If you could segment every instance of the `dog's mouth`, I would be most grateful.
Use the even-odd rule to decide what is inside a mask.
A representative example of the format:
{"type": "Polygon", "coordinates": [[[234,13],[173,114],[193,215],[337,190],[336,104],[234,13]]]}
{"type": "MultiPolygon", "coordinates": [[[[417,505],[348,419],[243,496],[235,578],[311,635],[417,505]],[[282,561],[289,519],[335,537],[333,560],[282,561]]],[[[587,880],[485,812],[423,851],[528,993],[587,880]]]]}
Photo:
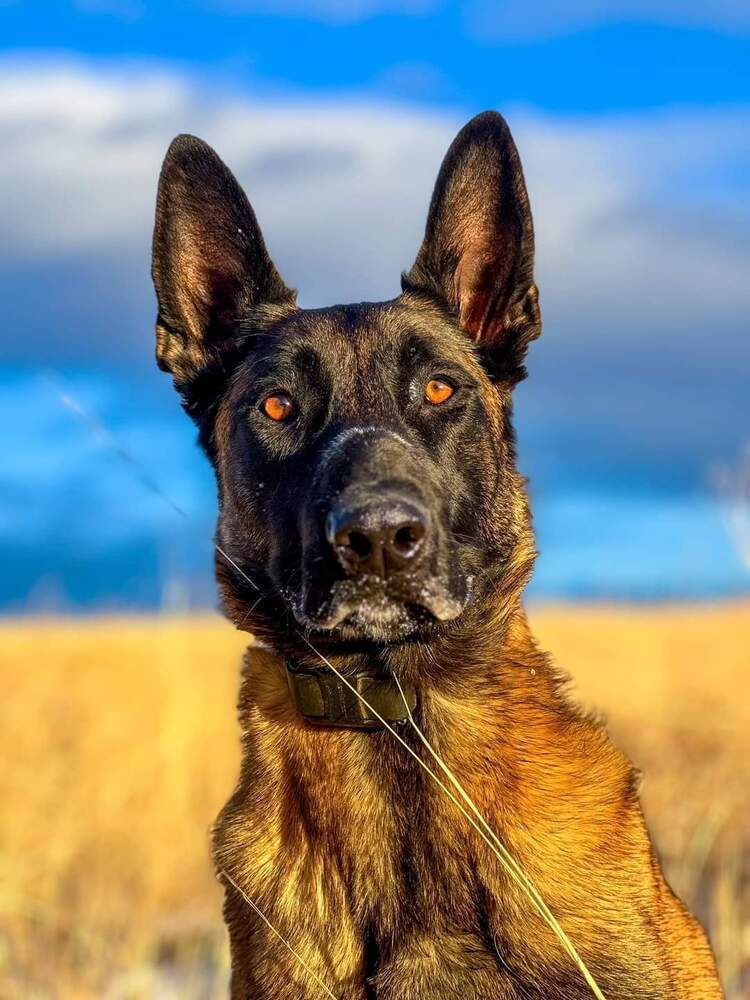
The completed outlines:
{"type": "Polygon", "coordinates": [[[303,627],[320,632],[335,633],[345,639],[367,638],[379,641],[392,641],[407,637],[458,617],[467,605],[471,589],[471,580],[467,578],[459,594],[438,578],[429,578],[423,581],[412,581],[405,587],[402,580],[394,586],[379,580],[341,580],[334,582],[327,595],[323,596],[308,591],[290,603],[296,619],[303,627]]]}

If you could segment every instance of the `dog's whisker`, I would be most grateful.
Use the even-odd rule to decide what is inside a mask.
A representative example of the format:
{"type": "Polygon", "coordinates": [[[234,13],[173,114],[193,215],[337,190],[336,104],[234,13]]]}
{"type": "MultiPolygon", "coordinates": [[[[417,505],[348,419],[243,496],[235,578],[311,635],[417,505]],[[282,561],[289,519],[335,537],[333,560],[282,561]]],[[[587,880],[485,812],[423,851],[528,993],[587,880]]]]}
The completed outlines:
{"type": "Polygon", "coordinates": [[[250,617],[255,610],[259,605],[266,595],[261,594],[257,599],[246,612],[238,628],[241,630],[247,623],[250,617]]]}
{"type": "MultiPolygon", "coordinates": [[[[222,547],[218,543],[214,542],[215,548],[223,558],[227,561],[230,566],[234,568],[241,577],[256,590],[260,592],[260,587],[251,579],[222,547]]],[[[266,596],[261,593],[261,597],[266,596]]]]}
{"type": "Polygon", "coordinates": [[[494,572],[489,568],[485,569],[480,569],[475,575],[477,580],[479,580],[493,584],[499,581],[503,574],[503,570],[501,570],[494,572]]]}
{"type": "Polygon", "coordinates": [[[476,546],[477,542],[476,538],[467,534],[453,530],[451,530],[450,533],[452,537],[458,540],[463,541],[476,546]]]}

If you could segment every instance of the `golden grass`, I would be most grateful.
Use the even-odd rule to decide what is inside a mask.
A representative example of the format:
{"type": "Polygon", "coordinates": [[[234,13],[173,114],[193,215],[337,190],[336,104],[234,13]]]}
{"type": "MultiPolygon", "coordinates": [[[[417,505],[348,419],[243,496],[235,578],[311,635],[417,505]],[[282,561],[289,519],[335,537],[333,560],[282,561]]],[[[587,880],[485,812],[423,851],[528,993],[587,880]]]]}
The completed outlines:
{"type": "MultiPolygon", "coordinates": [[[[239,659],[246,638],[215,617],[188,620],[10,621],[0,626],[0,995],[4,998],[205,998],[226,996],[226,954],[218,891],[208,861],[207,830],[234,782],[238,763],[238,733],[234,715],[239,659]]],[[[606,711],[611,733],[645,772],[643,803],[671,882],[706,923],[720,962],[728,997],[741,998],[750,991],[750,640],[750,605],[736,604],[714,608],[652,609],[537,608],[531,618],[541,642],[572,675],[584,704],[606,711]]]]}

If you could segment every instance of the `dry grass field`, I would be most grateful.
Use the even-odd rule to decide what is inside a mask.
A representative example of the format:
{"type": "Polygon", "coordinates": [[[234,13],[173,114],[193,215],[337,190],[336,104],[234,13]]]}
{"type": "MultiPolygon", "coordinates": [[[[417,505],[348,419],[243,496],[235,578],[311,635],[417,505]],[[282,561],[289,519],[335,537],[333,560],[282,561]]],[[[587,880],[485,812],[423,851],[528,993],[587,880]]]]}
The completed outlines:
{"type": "MultiPolygon", "coordinates": [[[[225,996],[227,959],[220,915],[220,898],[208,863],[207,834],[210,822],[233,784],[238,760],[234,710],[238,662],[245,638],[216,618],[5,622],[0,628],[0,996],[5,1000],[44,998],[175,998],[194,1000],[225,996]]],[[[750,996],[750,604],[676,609],[536,608],[531,615],[541,641],[574,677],[577,697],[606,714],[612,734],[645,773],[643,792],[646,813],[672,884],[705,921],[718,955],[728,998],[750,996]]]]}

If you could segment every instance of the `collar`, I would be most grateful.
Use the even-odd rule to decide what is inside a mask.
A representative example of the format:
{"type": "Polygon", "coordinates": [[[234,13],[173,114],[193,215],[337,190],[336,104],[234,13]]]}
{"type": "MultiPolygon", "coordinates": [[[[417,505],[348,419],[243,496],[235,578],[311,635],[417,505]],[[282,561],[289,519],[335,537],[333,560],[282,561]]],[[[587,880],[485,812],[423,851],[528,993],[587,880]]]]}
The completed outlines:
{"type": "MultiPolygon", "coordinates": [[[[324,667],[303,667],[291,659],[285,662],[287,680],[293,703],[302,716],[311,724],[356,729],[383,729],[383,725],[348,687],[331,671],[324,667]]],[[[391,674],[368,670],[345,675],[353,687],[388,724],[405,722],[409,717],[399,688],[391,674]]],[[[403,682],[402,687],[410,712],[416,708],[417,694],[413,685],[403,682]]]]}

